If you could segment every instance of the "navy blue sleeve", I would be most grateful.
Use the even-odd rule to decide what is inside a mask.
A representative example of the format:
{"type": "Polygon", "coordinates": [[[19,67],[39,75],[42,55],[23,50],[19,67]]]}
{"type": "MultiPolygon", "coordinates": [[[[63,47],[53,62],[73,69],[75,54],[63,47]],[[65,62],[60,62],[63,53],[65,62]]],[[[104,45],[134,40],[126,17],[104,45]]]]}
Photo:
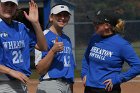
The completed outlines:
{"type": "Polygon", "coordinates": [[[89,43],[87,48],[85,52],[82,60],[82,64],[81,77],[82,79],[86,74],[87,76],[87,74],[89,67],[89,53],[90,53],[92,38],[91,41],[89,43]]]}
{"type": "Polygon", "coordinates": [[[26,28],[28,36],[29,36],[29,43],[30,51],[33,50],[37,42],[37,40],[35,35],[36,34],[31,31],[28,31],[30,30],[26,28]]]}
{"type": "Polygon", "coordinates": [[[120,73],[119,76],[116,77],[114,81],[113,79],[113,83],[116,84],[118,84],[124,82],[125,82],[133,78],[139,74],[140,74],[140,60],[138,56],[136,54],[134,50],[130,44],[125,44],[127,45],[123,46],[123,48],[121,52],[123,53],[121,53],[122,57],[122,61],[123,60],[129,64],[130,68],[129,70],[128,68],[128,71],[120,73]]]}
{"type": "Polygon", "coordinates": [[[0,64],[4,63],[3,62],[2,59],[3,61],[3,53],[2,42],[0,40],[0,64]]]}

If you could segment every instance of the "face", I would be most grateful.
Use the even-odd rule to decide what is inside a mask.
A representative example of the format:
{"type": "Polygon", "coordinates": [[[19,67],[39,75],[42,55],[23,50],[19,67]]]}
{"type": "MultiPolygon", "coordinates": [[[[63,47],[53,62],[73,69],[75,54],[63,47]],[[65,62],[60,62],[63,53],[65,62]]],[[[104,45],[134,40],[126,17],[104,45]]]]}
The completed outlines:
{"type": "Polygon", "coordinates": [[[110,24],[106,23],[102,23],[104,22],[100,23],[94,23],[96,33],[102,36],[108,35],[108,34],[112,33],[110,24]]]}
{"type": "Polygon", "coordinates": [[[17,6],[15,3],[11,2],[7,2],[3,3],[1,1],[0,6],[0,14],[1,18],[8,19],[12,19],[16,12],[17,6]]]}
{"type": "Polygon", "coordinates": [[[57,14],[51,16],[51,20],[53,23],[53,25],[55,25],[61,28],[62,28],[66,25],[67,25],[68,22],[70,18],[70,14],[67,12],[61,12],[57,14]]]}
{"type": "Polygon", "coordinates": [[[104,31],[105,30],[104,23],[94,23],[96,33],[100,35],[102,35],[102,34],[104,31]]]}

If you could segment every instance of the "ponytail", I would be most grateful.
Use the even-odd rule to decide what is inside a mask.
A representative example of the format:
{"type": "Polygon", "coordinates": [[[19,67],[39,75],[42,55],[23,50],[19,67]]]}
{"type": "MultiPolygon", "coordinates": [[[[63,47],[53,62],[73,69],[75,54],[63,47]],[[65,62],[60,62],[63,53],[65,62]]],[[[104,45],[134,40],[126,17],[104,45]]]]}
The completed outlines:
{"type": "Polygon", "coordinates": [[[116,26],[115,25],[114,30],[116,33],[120,33],[124,31],[124,28],[125,24],[124,20],[120,19],[118,19],[116,26]]]}

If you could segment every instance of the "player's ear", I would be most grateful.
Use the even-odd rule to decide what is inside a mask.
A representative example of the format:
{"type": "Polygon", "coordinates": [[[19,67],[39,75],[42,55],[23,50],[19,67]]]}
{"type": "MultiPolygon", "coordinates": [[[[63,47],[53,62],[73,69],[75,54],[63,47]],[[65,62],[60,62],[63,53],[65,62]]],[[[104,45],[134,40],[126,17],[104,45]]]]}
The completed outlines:
{"type": "Polygon", "coordinates": [[[49,21],[52,22],[53,20],[53,15],[50,15],[49,17],[49,21]]]}

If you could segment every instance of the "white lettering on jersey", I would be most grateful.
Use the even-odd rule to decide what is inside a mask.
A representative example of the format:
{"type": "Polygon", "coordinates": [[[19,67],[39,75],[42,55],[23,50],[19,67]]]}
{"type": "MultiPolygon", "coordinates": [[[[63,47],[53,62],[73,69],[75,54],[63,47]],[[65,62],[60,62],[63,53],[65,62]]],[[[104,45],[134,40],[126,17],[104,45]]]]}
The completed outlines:
{"type": "Polygon", "coordinates": [[[64,61],[63,59],[64,63],[64,67],[70,67],[71,66],[70,61],[70,55],[68,55],[72,53],[72,51],[70,47],[65,47],[65,45],[63,51],[57,52],[60,53],[64,53],[69,54],[64,56],[64,61]]]}
{"type": "Polygon", "coordinates": [[[70,47],[65,47],[65,45],[63,51],[58,52],[61,53],[66,53],[70,54],[72,50],[71,49],[70,47]]]}
{"type": "Polygon", "coordinates": [[[92,47],[90,51],[90,56],[93,57],[97,58],[101,60],[105,60],[105,57],[111,57],[113,53],[113,52],[103,49],[96,47],[92,47]]]}
{"type": "Polygon", "coordinates": [[[13,41],[3,42],[3,45],[5,49],[16,49],[25,47],[25,43],[24,40],[19,40],[21,41],[13,41]]]}

